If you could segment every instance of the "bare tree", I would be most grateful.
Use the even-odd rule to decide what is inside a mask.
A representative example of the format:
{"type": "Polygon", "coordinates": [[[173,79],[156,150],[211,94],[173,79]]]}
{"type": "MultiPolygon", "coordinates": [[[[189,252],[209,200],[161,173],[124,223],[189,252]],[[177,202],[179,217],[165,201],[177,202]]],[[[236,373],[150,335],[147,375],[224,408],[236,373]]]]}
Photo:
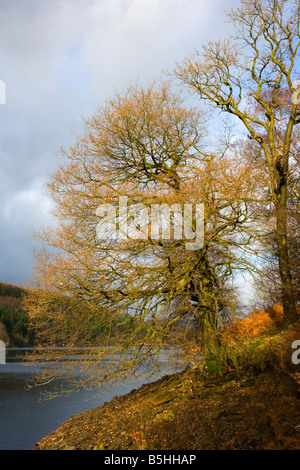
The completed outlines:
{"type": "Polygon", "coordinates": [[[176,70],[176,75],[205,101],[214,107],[237,118],[250,139],[254,140],[263,153],[268,174],[268,182],[275,213],[277,250],[285,319],[287,323],[294,322],[297,317],[287,242],[288,222],[287,208],[290,179],[290,165],[294,130],[300,121],[300,113],[298,93],[297,68],[299,64],[300,42],[300,6],[298,0],[241,0],[241,8],[233,9],[228,14],[236,29],[236,37],[231,40],[215,42],[204,46],[202,52],[197,52],[191,57],[185,60],[176,70]],[[285,102],[284,112],[278,114],[278,104],[283,95],[282,89],[289,91],[289,103],[285,102]],[[253,105],[254,101],[260,112],[253,105]]]}

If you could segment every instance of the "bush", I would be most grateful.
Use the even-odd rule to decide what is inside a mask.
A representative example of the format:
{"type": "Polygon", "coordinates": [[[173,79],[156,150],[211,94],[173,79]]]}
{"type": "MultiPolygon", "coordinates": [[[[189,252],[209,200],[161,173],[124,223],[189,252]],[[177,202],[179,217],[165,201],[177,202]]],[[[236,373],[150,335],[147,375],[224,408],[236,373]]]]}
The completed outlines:
{"type": "Polygon", "coordinates": [[[229,370],[234,370],[241,373],[248,372],[260,372],[267,369],[276,367],[285,368],[291,368],[292,364],[291,357],[292,352],[291,347],[294,340],[300,338],[300,320],[294,325],[287,329],[282,330],[277,327],[282,324],[283,316],[282,307],[278,304],[267,311],[253,312],[249,317],[242,320],[237,320],[233,325],[225,327],[219,333],[219,342],[214,345],[205,356],[203,362],[203,370],[209,374],[222,373],[229,370]]]}

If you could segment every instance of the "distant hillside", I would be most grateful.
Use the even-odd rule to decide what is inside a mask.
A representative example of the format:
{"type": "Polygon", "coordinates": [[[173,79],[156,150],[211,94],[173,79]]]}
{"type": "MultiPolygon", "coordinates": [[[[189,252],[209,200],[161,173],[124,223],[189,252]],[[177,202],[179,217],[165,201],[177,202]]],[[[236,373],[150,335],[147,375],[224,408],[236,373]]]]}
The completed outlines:
{"type": "Polygon", "coordinates": [[[0,337],[5,343],[7,347],[10,346],[23,347],[32,345],[34,341],[34,336],[32,331],[30,328],[27,314],[23,311],[22,304],[22,300],[26,290],[18,286],[5,283],[0,283],[0,337]]]}
{"type": "Polygon", "coordinates": [[[1,297],[5,297],[22,298],[23,296],[26,292],[26,290],[18,286],[6,283],[1,283],[0,281],[0,295],[1,297]]]}
{"type": "Polygon", "coordinates": [[[88,307],[83,301],[59,294],[55,295],[51,293],[49,298],[47,292],[41,293],[38,301],[44,302],[49,310],[45,310],[42,324],[36,324],[34,328],[28,316],[28,295],[30,291],[18,286],[0,282],[0,340],[4,341],[7,347],[24,347],[40,345],[47,346],[60,346],[64,345],[81,346],[101,345],[106,339],[109,330],[111,342],[118,341],[121,334],[128,334],[128,322],[133,329],[134,323],[128,313],[121,313],[112,321],[107,320],[108,316],[107,312],[100,308],[96,311],[92,310],[88,314],[88,307]],[[55,314],[58,309],[64,315],[58,319],[55,314]],[[51,336],[49,341],[49,324],[51,333],[55,330],[55,338],[51,336]],[[27,308],[25,309],[23,301],[26,294],[27,308]],[[43,329],[46,324],[46,330],[43,329]]]}

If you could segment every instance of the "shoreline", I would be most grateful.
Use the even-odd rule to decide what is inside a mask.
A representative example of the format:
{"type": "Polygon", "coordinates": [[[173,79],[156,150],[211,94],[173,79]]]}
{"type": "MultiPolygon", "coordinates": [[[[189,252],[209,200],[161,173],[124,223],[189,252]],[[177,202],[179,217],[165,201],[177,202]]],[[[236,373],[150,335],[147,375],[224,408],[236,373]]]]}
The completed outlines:
{"type": "Polygon", "coordinates": [[[234,373],[229,373],[221,377],[205,377],[197,369],[186,369],[181,372],[165,376],[153,382],[147,383],[125,395],[118,396],[98,407],[75,415],[62,424],[53,432],[39,441],[34,450],[202,450],[300,450],[300,435],[299,431],[300,415],[300,397],[297,385],[291,376],[284,371],[269,371],[239,377],[234,373]]]}

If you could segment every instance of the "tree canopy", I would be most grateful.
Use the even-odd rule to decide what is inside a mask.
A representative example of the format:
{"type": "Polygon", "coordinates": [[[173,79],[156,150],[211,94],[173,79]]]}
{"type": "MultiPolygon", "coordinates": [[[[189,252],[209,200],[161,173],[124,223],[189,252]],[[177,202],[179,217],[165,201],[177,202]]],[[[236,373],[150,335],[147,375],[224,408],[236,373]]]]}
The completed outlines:
{"type": "Polygon", "coordinates": [[[86,344],[95,344],[98,324],[101,344],[111,346],[101,351],[93,362],[91,378],[95,379],[110,354],[117,355],[118,363],[113,372],[127,373],[156,358],[164,345],[172,343],[181,354],[187,346],[200,348],[199,358],[213,344],[217,345],[219,327],[234,317],[237,301],[234,285],[237,273],[257,269],[256,262],[258,255],[271,252],[278,265],[278,276],[285,320],[288,324],[297,320],[295,288],[289,250],[298,257],[299,244],[291,242],[291,221],[296,221],[299,207],[299,170],[298,125],[300,121],[296,68],[299,58],[299,36],[300,8],[298,2],[290,0],[242,0],[240,7],[228,13],[237,30],[237,38],[208,44],[176,68],[175,75],[184,91],[173,83],[155,82],[149,86],[134,85],[110,98],[85,122],[83,135],[62,155],[64,161],[46,186],[55,204],[56,228],[42,231],[36,236],[48,247],[37,254],[36,282],[27,299],[27,311],[39,330],[54,344],[61,341],[65,332],[66,345],[72,345],[83,338],[86,344]],[[234,139],[225,126],[219,136],[211,132],[206,104],[237,119],[246,131],[234,139]],[[192,107],[184,97],[186,86],[203,102],[203,109],[192,107]],[[99,326],[105,318],[105,329],[99,326]]]}

